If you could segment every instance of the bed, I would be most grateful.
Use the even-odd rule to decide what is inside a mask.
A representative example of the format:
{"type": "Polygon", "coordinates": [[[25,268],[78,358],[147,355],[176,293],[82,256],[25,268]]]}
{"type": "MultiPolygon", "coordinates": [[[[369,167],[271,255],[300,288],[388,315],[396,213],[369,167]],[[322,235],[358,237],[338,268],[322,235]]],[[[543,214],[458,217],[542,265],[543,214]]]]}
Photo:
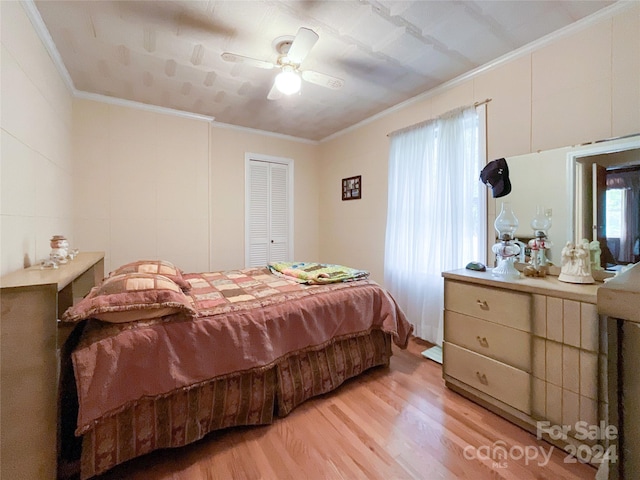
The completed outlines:
{"type": "Polygon", "coordinates": [[[69,340],[67,361],[62,366],[61,460],[69,464],[79,457],[81,479],[101,474],[123,462],[161,448],[181,447],[203,437],[210,432],[232,426],[270,424],[277,416],[285,416],[306,399],[332,391],[348,379],[376,366],[389,364],[393,344],[405,349],[413,328],[388,292],[359,271],[317,264],[293,264],[219,272],[185,274],[167,261],[140,261],[120,267],[63,316],[63,321],[79,323],[69,340]]]}

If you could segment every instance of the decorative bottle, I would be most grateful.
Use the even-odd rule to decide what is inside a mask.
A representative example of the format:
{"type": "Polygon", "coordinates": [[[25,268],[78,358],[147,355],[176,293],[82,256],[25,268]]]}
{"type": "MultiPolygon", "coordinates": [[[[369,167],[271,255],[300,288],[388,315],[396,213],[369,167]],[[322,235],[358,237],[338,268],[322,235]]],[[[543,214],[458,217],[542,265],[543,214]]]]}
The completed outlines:
{"type": "Polygon", "coordinates": [[[68,255],[69,243],[67,239],[62,235],[54,235],[50,240],[51,253],[50,254],[50,259],[56,263],[66,263],[68,255]]]}

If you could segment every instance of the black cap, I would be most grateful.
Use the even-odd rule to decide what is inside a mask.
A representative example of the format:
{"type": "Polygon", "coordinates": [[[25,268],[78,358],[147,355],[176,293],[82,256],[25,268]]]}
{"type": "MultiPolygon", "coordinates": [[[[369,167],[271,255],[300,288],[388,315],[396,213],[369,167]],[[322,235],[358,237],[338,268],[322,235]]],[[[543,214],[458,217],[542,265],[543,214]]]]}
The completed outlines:
{"type": "Polygon", "coordinates": [[[480,176],[480,180],[488,186],[492,188],[493,197],[498,198],[506,195],[511,192],[511,184],[509,178],[509,171],[507,163],[504,157],[490,162],[489,162],[481,172],[480,176]]]}

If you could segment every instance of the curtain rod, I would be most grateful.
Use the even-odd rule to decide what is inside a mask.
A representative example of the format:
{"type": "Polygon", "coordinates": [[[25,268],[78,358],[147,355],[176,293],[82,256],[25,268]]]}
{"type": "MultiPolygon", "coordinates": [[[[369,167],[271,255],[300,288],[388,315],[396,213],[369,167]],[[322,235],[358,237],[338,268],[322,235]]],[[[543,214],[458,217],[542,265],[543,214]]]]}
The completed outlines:
{"type": "Polygon", "coordinates": [[[475,102],[473,105],[474,107],[478,107],[478,106],[486,104],[492,101],[492,99],[490,98],[488,98],[482,101],[475,102]]]}
{"type": "MultiPolygon", "coordinates": [[[[386,136],[388,137],[392,135],[400,132],[404,130],[413,128],[422,124],[427,123],[435,119],[425,120],[426,121],[419,122],[413,125],[402,128],[389,133],[386,136]]],[[[472,106],[475,108],[488,103],[493,100],[490,98],[484,99],[486,100],[475,102],[472,106]]],[[[437,119],[445,115],[450,112],[447,112],[435,118],[437,119]]],[[[459,107],[450,111],[451,112],[465,107],[459,107]]]]}

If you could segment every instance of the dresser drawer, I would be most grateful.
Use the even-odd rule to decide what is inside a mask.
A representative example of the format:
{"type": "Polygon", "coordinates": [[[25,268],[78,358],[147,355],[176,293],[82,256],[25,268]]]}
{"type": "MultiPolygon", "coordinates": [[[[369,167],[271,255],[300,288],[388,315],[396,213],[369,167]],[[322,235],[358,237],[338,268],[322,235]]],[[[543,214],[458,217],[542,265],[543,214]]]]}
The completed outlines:
{"type": "Polygon", "coordinates": [[[530,375],[523,371],[447,342],[443,342],[443,364],[444,374],[452,377],[509,405],[527,414],[531,414],[531,388],[530,375]]]}
{"type": "Polygon", "coordinates": [[[527,372],[531,372],[531,337],[529,333],[451,311],[445,311],[444,320],[444,340],[457,345],[497,360],[527,372]]]}
{"type": "Polygon", "coordinates": [[[480,318],[488,321],[505,325],[527,332],[531,332],[531,311],[532,297],[528,294],[446,280],[445,285],[445,309],[463,314],[480,318]]]}

